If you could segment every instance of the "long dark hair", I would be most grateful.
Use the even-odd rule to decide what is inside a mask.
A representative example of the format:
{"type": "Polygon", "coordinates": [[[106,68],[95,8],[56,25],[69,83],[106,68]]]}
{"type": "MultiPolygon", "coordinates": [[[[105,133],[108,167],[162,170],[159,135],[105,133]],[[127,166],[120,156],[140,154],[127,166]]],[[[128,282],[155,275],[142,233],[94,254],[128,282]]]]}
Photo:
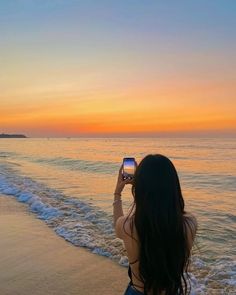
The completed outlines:
{"type": "Polygon", "coordinates": [[[141,161],[136,170],[134,177],[134,182],[132,188],[134,199],[133,221],[137,231],[140,246],[139,253],[139,275],[144,284],[144,293],[156,295],[164,291],[166,295],[187,295],[190,291],[189,277],[187,271],[190,254],[190,250],[188,246],[187,237],[184,219],[184,201],[181,190],[179,179],[175,168],[172,162],[166,157],[157,153],[156,155],[148,155],[141,161]]]}

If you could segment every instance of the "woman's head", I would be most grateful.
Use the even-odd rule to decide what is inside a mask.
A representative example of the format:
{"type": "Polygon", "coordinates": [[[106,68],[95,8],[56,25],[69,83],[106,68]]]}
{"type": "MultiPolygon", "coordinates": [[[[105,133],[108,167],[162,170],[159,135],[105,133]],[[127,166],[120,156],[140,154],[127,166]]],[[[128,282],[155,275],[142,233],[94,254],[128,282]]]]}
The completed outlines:
{"type": "Polygon", "coordinates": [[[146,209],[149,216],[151,211],[163,215],[164,218],[170,218],[175,214],[179,214],[184,213],[184,201],[182,195],[178,176],[175,168],[172,162],[166,157],[157,153],[156,155],[148,155],[141,161],[136,170],[135,177],[134,175],[133,193],[136,205],[141,208],[144,213],[146,209]]]}
{"type": "Polygon", "coordinates": [[[166,295],[179,294],[187,294],[187,288],[186,281],[183,275],[188,263],[189,253],[186,237],[184,233],[184,224],[183,220],[184,208],[184,201],[182,195],[178,176],[175,168],[171,161],[166,157],[159,154],[147,156],[141,161],[136,170],[132,190],[134,198],[135,211],[134,214],[134,221],[139,238],[140,246],[140,276],[144,282],[145,292],[152,290],[155,295],[165,289],[166,295]]]}

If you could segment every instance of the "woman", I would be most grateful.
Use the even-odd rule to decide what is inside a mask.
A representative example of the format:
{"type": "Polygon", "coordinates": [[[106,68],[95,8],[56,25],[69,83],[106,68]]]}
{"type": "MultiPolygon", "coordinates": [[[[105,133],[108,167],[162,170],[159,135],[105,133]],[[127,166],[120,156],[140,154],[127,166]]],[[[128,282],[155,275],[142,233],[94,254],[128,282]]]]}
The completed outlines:
{"type": "Polygon", "coordinates": [[[197,228],[197,222],[194,216],[188,213],[184,209],[184,201],[182,195],[178,176],[175,168],[173,164],[167,157],[158,154],[156,155],[149,155],[144,158],[137,167],[133,180],[123,180],[122,175],[122,166],[120,169],[113,202],[114,223],[117,237],[122,239],[126,248],[129,261],[129,272],[130,282],[124,295],[138,294],[159,295],[174,295],[178,294],[183,295],[189,294],[188,276],[187,272],[191,250],[196,232],[197,228]],[[123,189],[126,184],[132,184],[132,192],[134,199],[134,203],[128,215],[124,216],[122,206],[121,194],[123,189]]]}

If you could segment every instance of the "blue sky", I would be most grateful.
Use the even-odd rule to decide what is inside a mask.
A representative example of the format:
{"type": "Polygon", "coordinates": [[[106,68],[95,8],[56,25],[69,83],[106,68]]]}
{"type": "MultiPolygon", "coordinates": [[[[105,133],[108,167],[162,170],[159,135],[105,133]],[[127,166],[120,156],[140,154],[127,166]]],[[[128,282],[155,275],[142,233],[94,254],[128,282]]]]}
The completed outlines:
{"type": "MultiPolygon", "coordinates": [[[[13,105],[16,112],[19,105],[34,105],[37,100],[38,105],[55,91],[65,97],[66,92],[77,97],[86,92],[86,96],[97,91],[97,100],[109,95],[107,89],[116,94],[111,100],[124,95],[130,100],[136,95],[129,89],[141,87],[140,92],[152,89],[150,96],[156,95],[157,100],[163,90],[166,94],[167,88],[176,88],[178,95],[167,95],[170,102],[178,101],[184,91],[200,93],[189,98],[193,109],[201,103],[203,109],[206,102],[208,107],[218,105],[217,111],[208,115],[220,120],[219,105],[223,104],[224,121],[229,113],[229,120],[233,120],[233,114],[235,110],[234,87],[236,72],[236,61],[235,57],[236,47],[236,1],[129,1],[53,1],[22,0],[4,1],[0,1],[0,41],[2,93],[0,97],[3,109],[7,112],[7,104],[13,105]],[[178,89],[188,84],[191,89],[178,89]],[[158,85],[161,90],[156,91],[154,85],[158,85]],[[203,93],[208,89],[208,97],[203,93]],[[174,81],[173,85],[168,81],[174,81]]],[[[11,122],[4,121],[5,130],[11,130],[11,122]]],[[[19,112],[23,111],[19,106],[19,112]]],[[[33,133],[38,134],[36,129],[33,133]]],[[[140,107],[140,112],[144,103],[140,107]]],[[[154,106],[151,102],[152,110],[154,106]]]]}

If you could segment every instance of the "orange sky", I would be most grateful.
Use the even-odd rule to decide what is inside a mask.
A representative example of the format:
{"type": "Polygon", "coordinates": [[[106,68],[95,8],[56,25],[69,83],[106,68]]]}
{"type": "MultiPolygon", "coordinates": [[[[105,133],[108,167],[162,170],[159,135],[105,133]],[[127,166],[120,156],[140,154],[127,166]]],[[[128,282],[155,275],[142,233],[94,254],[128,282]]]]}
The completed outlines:
{"type": "MultiPolygon", "coordinates": [[[[1,53],[3,59],[0,71],[1,76],[0,109],[0,133],[23,133],[29,136],[73,136],[88,135],[145,134],[174,133],[178,134],[213,133],[236,134],[236,74],[233,48],[230,44],[230,38],[216,45],[217,36],[212,35],[211,27],[207,35],[199,34],[199,23],[192,23],[192,28],[186,27],[189,20],[185,19],[185,27],[178,27],[181,23],[170,23],[168,28],[150,30],[150,16],[156,21],[156,15],[144,16],[140,7],[140,25],[129,28],[130,24],[116,23],[110,19],[111,28],[104,25],[96,16],[93,24],[84,23],[76,17],[71,16],[73,7],[69,8],[64,19],[58,11],[54,16],[53,23],[50,18],[41,24],[40,12],[31,11],[33,6],[24,12],[28,16],[32,13],[32,19],[25,19],[29,26],[22,26],[16,22],[5,33],[6,41],[1,53]],[[170,33],[173,29],[181,38],[175,38],[170,33]],[[70,17],[76,23],[71,23],[70,17]]],[[[47,8],[42,6],[41,14],[47,8]]],[[[224,30],[228,29],[226,21],[224,30]]],[[[218,15],[223,12],[219,8],[218,15]]],[[[114,19],[116,12],[112,11],[114,19]]]]}
{"type": "Polygon", "coordinates": [[[152,133],[165,132],[205,131],[210,132],[216,130],[222,131],[231,130],[236,126],[236,104],[234,99],[235,85],[229,82],[220,83],[206,82],[195,82],[184,77],[174,81],[165,81],[157,82],[141,81],[124,86],[101,83],[103,87],[95,86],[100,84],[90,80],[87,85],[71,84],[48,85],[41,84],[37,87],[31,83],[28,87],[24,87],[14,90],[9,88],[1,102],[1,112],[0,123],[3,132],[22,132],[39,136],[74,136],[82,134],[91,134],[142,133],[148,132],[152,133]],[[95,85],[94,89],[89,87],[90,83],[95,85]]]}

